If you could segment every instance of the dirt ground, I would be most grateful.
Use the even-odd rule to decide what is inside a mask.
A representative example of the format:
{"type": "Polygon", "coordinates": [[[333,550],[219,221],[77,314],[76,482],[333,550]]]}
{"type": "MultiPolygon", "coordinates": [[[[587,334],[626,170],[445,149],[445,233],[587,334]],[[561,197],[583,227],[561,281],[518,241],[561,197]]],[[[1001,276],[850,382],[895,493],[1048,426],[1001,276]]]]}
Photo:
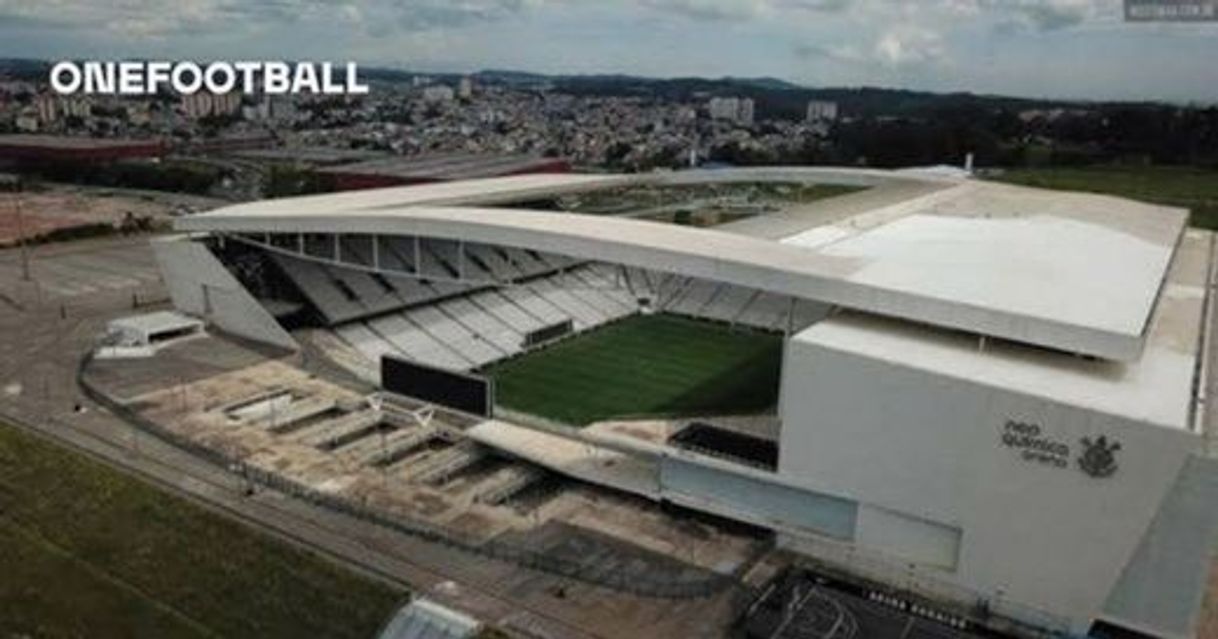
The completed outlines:
{"type": "Polygon", "coordinates": [[[1197,639],[1218,639],[1218,558],[1214,558],[1211,563],[1208,591],[1201,612],[1198,627],[1197,639]]]}
{"type": "Polygon", "coordinates": [[[25,236],[31,238],[59,229],[101,222],[118,223],[128,212],[137,217],[149,217],[155,219],[167,219],[184,206],[196,211],[211,208],[213,203],[207,198],[195,198],[170,194],[153,194],[147,192],[66,185],[45,185],[41,190],[22,192],[19,197],[21,213],[24,219],[19,223],[17,213],[18,195],[10,192],[0,192],[0,247],[15,245],[23,225],[25,236]]]}

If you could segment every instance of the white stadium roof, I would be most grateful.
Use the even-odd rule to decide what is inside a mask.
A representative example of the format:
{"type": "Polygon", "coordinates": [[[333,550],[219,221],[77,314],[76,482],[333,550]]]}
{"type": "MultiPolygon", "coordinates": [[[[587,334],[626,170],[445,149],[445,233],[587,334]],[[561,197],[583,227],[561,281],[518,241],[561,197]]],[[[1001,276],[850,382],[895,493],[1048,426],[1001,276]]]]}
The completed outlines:
{"type": "Polygon", "coordinates": [[[830,302],[848,308],[1109,359],[1132,361],[1142,353],[1150,318],[1187,220],[1186,211],[1102,196],[1053,192],[992,183],[866,170],[774,168],[620,176],[535,175],[252,202],[176,220],[181,231],[236,233],[358,233],[431,237],[514,246],[683,274],[830,302]],[[617,217],[486,207],[492,203],[527,200],[550,194],[637,184],[683,184],[719,181],[794,181],[878,186],[868,191],[807,204],[773,215],[708,229],[617,217]]]}
{"type": "Polygon", "coordinates": [[[1075,357],[1064,353],[1048,353],[1017,344],[991,344],[983,350],[968,336],[932,327],[859,314],[844,313],[813,325],[791,338],[797,341],[998,388],[1012,390],[1071,406],[1077,406],[1175,430],[1195,430],[1192,383],[1198,355],[1196,336],[1200,333],[1211,237],[1207,232],[1191,231],[1183,239],[1180,258],[1173,263],[1165,290],[1155,309],[1142,357],[1131,364],[1075,357]]]}

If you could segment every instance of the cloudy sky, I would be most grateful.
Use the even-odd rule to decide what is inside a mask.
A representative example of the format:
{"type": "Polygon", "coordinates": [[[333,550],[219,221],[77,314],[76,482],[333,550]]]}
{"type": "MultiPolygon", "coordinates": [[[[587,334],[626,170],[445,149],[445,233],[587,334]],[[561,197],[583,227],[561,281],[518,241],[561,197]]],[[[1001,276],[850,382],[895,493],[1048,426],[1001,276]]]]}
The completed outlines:
{"type": "Polygon", "coordinates": [[[1130,24],[1123,21],[1120,0],[176,0],[110,0],[102,3],[73,0],[0,0],[0,56],[56,58],[283,59],[343,60],[436,72],[493,68],[565,73],[626,73],[651,76],[773,76],[812,86],[874,86],[983,92],[1042,97],[1146,99],[1218,102],[1218,24],[1130,24]]]}

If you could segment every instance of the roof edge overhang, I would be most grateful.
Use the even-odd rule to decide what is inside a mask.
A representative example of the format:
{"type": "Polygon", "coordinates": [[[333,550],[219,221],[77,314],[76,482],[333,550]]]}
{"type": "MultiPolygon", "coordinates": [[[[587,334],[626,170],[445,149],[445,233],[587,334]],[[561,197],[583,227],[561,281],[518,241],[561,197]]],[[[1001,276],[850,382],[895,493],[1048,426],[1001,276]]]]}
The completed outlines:
{"type": "Polygon", "coordinates": [[[411,236],[504,245],[556,253],[703,278],[825,302],[849,308],[1110,360],[1131,361],[1140,357],[1145,340],[1144,328],[1134,333],[1063,322],[1058,319],[925,296],[852,281],[847,276],[858,267],[851,259],[818,254],[796,246],[709,229],[691,228],[639,220],[571,214],[565,215],[526,210],[423,206],[403,206],[325,214],[320,213],[259,215],[255,212],[219,211],[175,220],[175,230],[190,232],[365,234],[411,236]]]}

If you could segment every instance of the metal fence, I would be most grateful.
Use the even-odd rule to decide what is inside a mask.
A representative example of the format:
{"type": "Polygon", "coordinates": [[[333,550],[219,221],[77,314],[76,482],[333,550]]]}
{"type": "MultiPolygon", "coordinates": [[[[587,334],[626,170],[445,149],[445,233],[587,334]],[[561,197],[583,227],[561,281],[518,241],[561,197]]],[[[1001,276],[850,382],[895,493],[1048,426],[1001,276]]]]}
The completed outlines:
{"type": "Polygon", "coordinates": [[[872,582],[876,592],[890,595],[910,604],[921,602],[932,608],[939,602],[952,602],[959,616],[981,625],[1032,637],[1070,637],[1070,620],[1060,615],[998,596],[979,592],[953,582],[937,578],[928,571],[918,570],[911,564],[881,557],[873,553],[861,553],[846,545],[802,536],[797,544],[804,565],[828,574],[842,575],[842,567],[848,567],[848,576],[855,582],[872,582]]]}
{"type": "Polygon", "coordinates": [[[853,613],[832,594],[812,581],[801,579],[796,571],[787,570],[773,579],[745,609],[736,623],[735,634],[753,637],[766,637],[770,639],[855,639],[859,632],[859,624],[853,613]]]}
{"type": "Polygon", "coordinates": [[[116,416],[147,434],[238,475],[252,486],[259,485],[337,512],[431,542],[580,581],[646,597],[684,599],[710,596],[732,589],[743,595],[747,588],[731,576],[708,572],[701,577],[668,579],[613,571],[502,540],[480,540],[425,522],[386,512],[338,495],[322,492],[289,478],[246,463],[240,458],[190,439],[143,416],[94,385],[88,378],[88,370],[94,358],[92,350],[79,361],[75,379],[84,395],[116,416]]]}

